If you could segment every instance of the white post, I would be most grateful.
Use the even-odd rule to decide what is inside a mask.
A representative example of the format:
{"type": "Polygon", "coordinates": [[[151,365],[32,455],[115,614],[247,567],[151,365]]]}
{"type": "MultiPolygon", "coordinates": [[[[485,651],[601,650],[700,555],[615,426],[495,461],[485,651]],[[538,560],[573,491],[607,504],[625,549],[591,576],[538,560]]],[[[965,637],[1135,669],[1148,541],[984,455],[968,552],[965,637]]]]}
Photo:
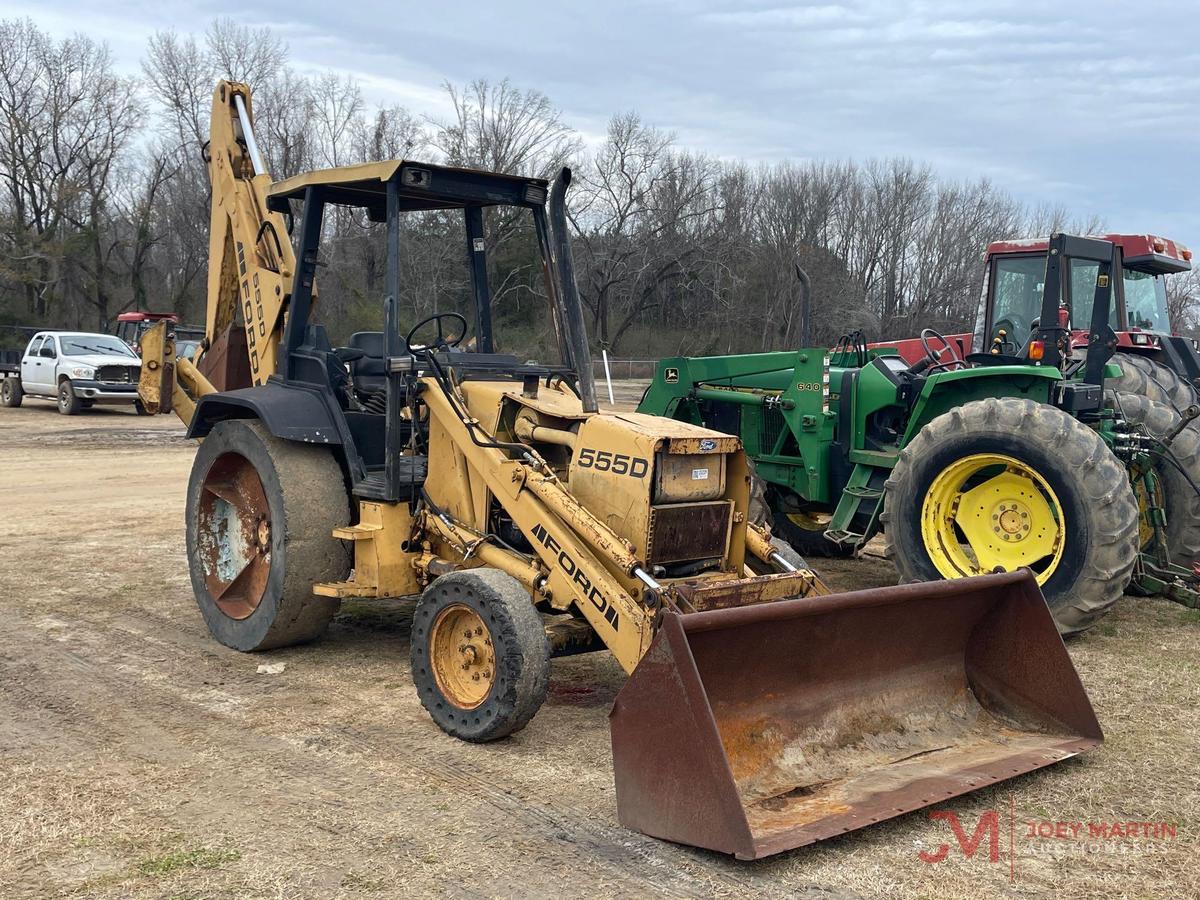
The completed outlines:
{"type": "Polygon", "coordinates": [[[609,398],[610,400],[610,405],[615,405],[609,361],[606,349],[602,348],[602,355],[609,398]]]}

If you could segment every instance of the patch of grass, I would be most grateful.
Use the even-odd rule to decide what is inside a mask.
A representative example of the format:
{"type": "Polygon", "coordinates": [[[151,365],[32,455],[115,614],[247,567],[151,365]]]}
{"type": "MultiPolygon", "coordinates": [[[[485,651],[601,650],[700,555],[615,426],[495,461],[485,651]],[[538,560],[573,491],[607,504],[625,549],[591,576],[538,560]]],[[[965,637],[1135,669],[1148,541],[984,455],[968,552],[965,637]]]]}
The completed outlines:
{"type": "Polygon", "coordinates": [[[1108,622],[1102,622],[1094,627],[1094,633],[1107,637],[1112,637],[1118,635],[1118,630],[1116,625],[1108,622]]]}
{"type": "Polygon", "coordinates": [[[145,860],[138,865],[138,869],[142,874],[158,877],[166,876],[180,869],[197,868],[210,869],[241,858],[241,854],[238,850],[226,849],[197,848],[189,850],[178,850],[145,860]]]}
{"type": "Polygon", "coordinates": [[[362,875],[352,872],[347,872],[340,883],[342,887],[347,889],[368,892],[379,892],[383,890],[385,885],[383,879],[372,879],[362,875]]]}

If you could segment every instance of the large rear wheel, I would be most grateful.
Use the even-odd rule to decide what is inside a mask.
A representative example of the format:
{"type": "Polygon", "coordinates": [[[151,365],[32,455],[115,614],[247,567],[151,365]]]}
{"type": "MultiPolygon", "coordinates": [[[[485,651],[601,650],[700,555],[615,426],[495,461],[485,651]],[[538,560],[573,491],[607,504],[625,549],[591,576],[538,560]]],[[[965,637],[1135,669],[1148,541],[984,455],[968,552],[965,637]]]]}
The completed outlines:
{"type": "MultiPolygon", "coordinates": [[[[1200,556],[1200,483],[1200,431],[1189,426],[1178,434],[1163,454],[1152,452],[1154,479],[1145,479],[1135,475],[1133,487],[1139,510],[1139,543],[1144,552],[1154,554],[1155,532],[1147,510],[1156,506],[1164,510],[1166,518],[1165,537],[1172,563],[1190,568],[1200,556]]],[[[1157,439],[1164,437],[1177,426],[1180,417],[1173,409],[1140,396],[1114,392],[1110,398],[1126,423],[1143,433],[1157,439]]],[[[1129,593],[1144,593],[1134,580],[1129,593]]],[[[1158,450],[1152,443],[1148,449],[1158,450]]]]}
{"type": "Polygon", "coordinates": [[[192,584],[201,612],[212,634],[224,645],[243,651],[263,650],[305,642],[321,635],[338,608],[337,600],[313,595],[313,583],[345,580],[351,563],[345,544],[332,536],[332,530],[349,523],[349,500],[341,470],[329,449],[274,438],[258,421],[233,420],[218,423],[201,445],[193,465],[187,496],[187,548],[192,584]]]}
{"type": "Polygon", "coordinates": [[[1188,382],[1174,371],[1150,358],[1131,353],[1123,352],[1115,355],[1112,360],[1122,369],[1119,377],[1106,380],[1105,387],[1123,394],[1139,395],[1150,401],[1162,404],[1179,412],[1196,402],[1196,392],[1188,382]]]}
{"type": "Polygon", "coordinates": [[[885,485],[883,521],[895,564],[904,580],[929,580],[1027,568],[1034,573],[1061,633],[1080,632],[1098,620],[1117,600],[1130,579],[1137,555],[1137,506],[1124,469],[1097,433],[1058,409],[1029,400],[994,398],[966,404],[932,420],[906,448],[885,485]]]}

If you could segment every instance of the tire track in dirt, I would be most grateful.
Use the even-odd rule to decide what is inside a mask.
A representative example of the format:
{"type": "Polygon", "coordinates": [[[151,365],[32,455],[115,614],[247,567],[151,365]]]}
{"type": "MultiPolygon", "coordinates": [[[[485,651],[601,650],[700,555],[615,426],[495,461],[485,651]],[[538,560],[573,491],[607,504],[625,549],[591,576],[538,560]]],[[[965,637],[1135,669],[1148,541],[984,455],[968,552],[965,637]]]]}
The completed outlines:
{"type": "MultiPolygon", "coordinates": [[[[369,781],[330,765],[332,754],[309,755],[292,740],[248,730],[245,723],[195,704],[189,697],[198,675],[218,675],[225,691],[240,688],[260,692],[271,683],[221,666],[218,674],[208,665],[199,669],[188,660],[196,648],[180,641],[179,625],[151,616],[121,612],[103,616],[76,615],[80,627],[69,637],[74,649],[38,634],[29,642],[30,625],[19,625],[10,632],[9,645],[18,655],[6,655],[6,684],[13,685],[14,668],[23,664],[25,685],[17,680],[18,709],[41,708],[56,720],[51,727],[98,747],[138,745],[132,757],[171,765],[191,747],[217,746],[227,769],[238,772],[249,797],[277,777],[288,782],[288,798],[272,797],[271,808],[282,814],[312,819],[315,807],[344,808],[346,797],[354,797],[357,818],[372,814],[387,819],[381,801],[362,803],[373,790],[369,781]],[[122,706],[111,707],[105,722],[98,721],[73,686],[90,684],[90,696],[111,694],[136,703],[136,716],[122,706]],[[156,659],[152,680],[129,677],[145,668],[147,654],[167,662],[166,670],[156,659]],[[265,781],[248,776],[269,760],[274,762],[265,781]],[[22,643],[49,644],[50,653],[25,652],[22,643]],[[124,640],[106,642],[100,638],[106,632],[119,632],[124,640]],[[18,663],[39,656],[51,665],[18,663]],[[70,684],[63,684],[62,673],[70,674],[70,684]]],[[[368,731],[352,726],[334,728],[357,753],[341,755],[354,761],[353,773],[363,770],[363,760],[385,759],[402,765],[377,776],[403,784],[406,798],[413,799],[412,786],[434,782],[455,794],[472,796],[512,821],[511,829],[554,849],[559,864],[602,876],[606,883],[635,893],[687,897],[710,897],[715,883],[753,893],[765,886],[707,868],[702,879],[676,868],[679,863],[665,858],[663,844],[566,808],[537,805],[503,790],[504,772],[489,766],[455,764],[406,731],[368,731]]],[[[475,816],[477,826],[495,828],[494,815],[475,816]]],[[[445,797],[435,792],[425,798],[430,809],[445,797]]],[[[672,848],[667,851],[703,856],[703,852],[672,848]]],[[[689,860],[703,867],[704,859],[689,860]]]]}

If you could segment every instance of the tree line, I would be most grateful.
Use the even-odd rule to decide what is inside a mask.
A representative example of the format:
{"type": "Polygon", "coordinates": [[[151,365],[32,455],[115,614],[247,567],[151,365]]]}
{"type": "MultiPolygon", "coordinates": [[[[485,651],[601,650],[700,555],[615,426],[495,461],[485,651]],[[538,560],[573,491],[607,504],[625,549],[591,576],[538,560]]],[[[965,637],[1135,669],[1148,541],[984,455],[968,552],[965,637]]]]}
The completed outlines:
{"type": "MultiPolygon", "coordinates": [[[[912,335],[923,325],[949,331],[970,329],[980,297],[983,249],[989,240],[1067,230],[1096,233],[1105,224],[1094,218],[1073,221],[1060,206],[1024,206],[988,180],[954,181],[938,177],[930,165],[904,158],[787,161],[767,166],[719,159],[687,147],[631,111],[613,115],[602,144],[588,147],[546,95],[502,80],[443,85],[448,114],[439,118],[366,102],[361,85],[343,74],[301,74],[290,66],[287,45],[273,32],[217,19],[201,37],[161,31],[148,41],[139,76],[120,75],[106,46],[81,35],[58,41],[26,19],[0,21],[0,323],[107,330],[123,310],[178,311],[185,321],[204,321],[210,191],[203,157],[213,86],[222,77],[252,85],[258,142],[277,180],[311,169],[377,159],[408,158],[550,178],[565,163],[576,172],[570,199],[578,282],[594,344],[626,357],[752,351],[796,346],[802,333],[796,265],[811,278],[813,341],[827,343],[857,327],[873,338],[912,335]]],[[[382,229],[349,210],[327,215],[319,313],[337,341],[358,329],[379,328],[385,254],[382,229]]],[[[551,333],[528,225],[511,214],[489,211],[486,230],[499,341],[543,351],[551,333]]],[[[402,306],[413,319],[441,310],[467,310],[469,286],[461,224],[444,213],[411,216],[402,230],[402,306]]],[[[1171,301],[1177,327],[1192,329],[1200,288],[1193,277],[1173,280],[1171,301]]]]}

